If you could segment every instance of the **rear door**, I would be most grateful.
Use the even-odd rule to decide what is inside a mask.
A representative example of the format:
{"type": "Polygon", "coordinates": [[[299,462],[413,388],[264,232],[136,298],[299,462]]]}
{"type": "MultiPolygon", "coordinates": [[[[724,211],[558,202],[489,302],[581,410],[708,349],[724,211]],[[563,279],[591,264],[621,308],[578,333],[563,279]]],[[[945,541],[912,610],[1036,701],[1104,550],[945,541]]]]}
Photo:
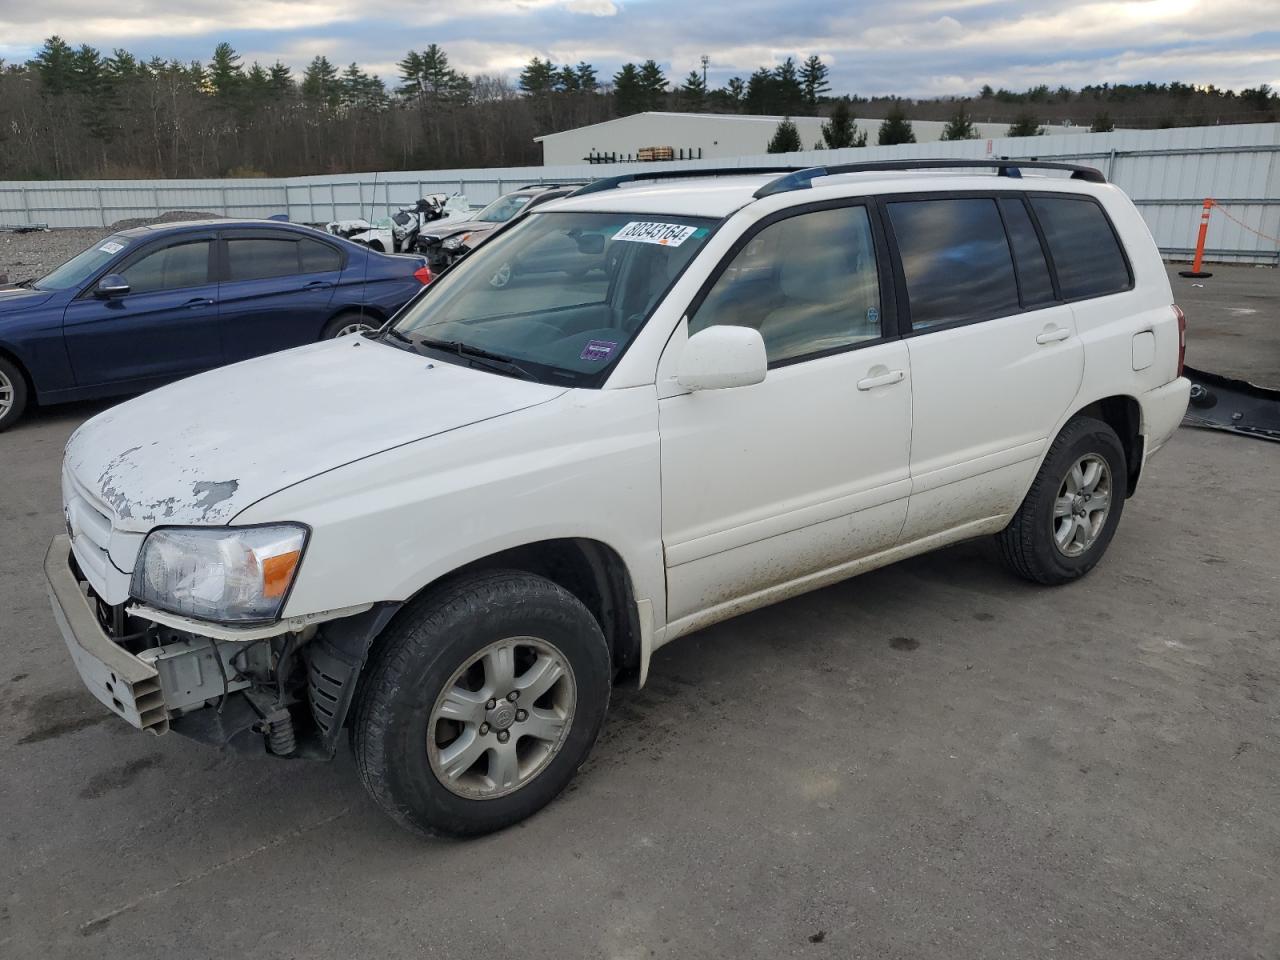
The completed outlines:
{"type": "Polygon", "coordinates": [[[115,268],[131,286],[127,295],[103,300],[94,294],[97,276],[68,306],[64,314],[65,341],[78,386],[96,386],[113,383],[140,388],[207,369],[223,363],[217,308],[218,287],[211,279],[215,250],[214,233],[187,233],[147,244],[115,268]]]}
{"type": "Polygon", "coordinates": [[[336,245],[291,231],[251,230],[226,230],[221,235],[221,281],[219,285],[219,322],[228,363],[319,340],[329,313],[329,307],[343,267],[344,255],[336,245]]]}
{"type": "Polygon", "coordinates": [[[884,210],[897,255],[895,262],[912,373],[911,498],[903,541],[910,541],[970,524],[981,524],[1012,513],[1022,501],[1049,437],[1079,391],[1085,357],[1070,307],[1061,302],[1036,224],[1024,196],[1014,193],[941,195],[908,195],[885,198],[884,210]]]}

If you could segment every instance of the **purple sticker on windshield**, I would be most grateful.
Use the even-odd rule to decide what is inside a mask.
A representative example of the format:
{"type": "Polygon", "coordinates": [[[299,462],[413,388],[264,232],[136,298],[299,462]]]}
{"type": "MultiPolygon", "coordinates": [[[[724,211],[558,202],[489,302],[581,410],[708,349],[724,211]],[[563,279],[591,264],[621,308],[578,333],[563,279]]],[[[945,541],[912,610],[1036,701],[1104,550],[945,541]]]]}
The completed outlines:
{"type": "Polygon", "coordinates": [[[591,340],[586,344],[579,358],[588,361],[607,361],[618,345],[615,341],[591,340]]]}

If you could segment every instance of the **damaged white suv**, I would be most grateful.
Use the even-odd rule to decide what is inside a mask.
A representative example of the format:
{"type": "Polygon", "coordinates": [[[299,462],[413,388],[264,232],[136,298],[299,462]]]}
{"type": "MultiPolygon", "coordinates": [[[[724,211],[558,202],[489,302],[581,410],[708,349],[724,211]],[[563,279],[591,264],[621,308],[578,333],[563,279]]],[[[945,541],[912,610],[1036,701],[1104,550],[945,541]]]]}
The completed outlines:
{"type": "Polygon", "coordinates": [[[737,614],[963,538],[995,534],[1013,571],[1045,585],[1072,582],[1100,561],[1147,460],[1177,428],[1187,404],[1183,322],[1152,239],[1130,201],[1092,169],[1042,163],[931,161],[694,177],[690,172],[599,181],[526,217],[451,269],[381,331],[308,346],[200,375],[123,404],[86,422],[68,442],[63,477],[67,533],[54,541],[45,560],[55,614],[85,685],[134,727],[285,757],[330,757],[348,729],[362,779],[383,810],[409,829],[459,835],[499,829],[533,813],[563,789],[593,746],[618,675],[644,679],[653,650],[677,637],[737,614]],[[563,268],[509,272],[508,264],[542,259],[563,268]]]}

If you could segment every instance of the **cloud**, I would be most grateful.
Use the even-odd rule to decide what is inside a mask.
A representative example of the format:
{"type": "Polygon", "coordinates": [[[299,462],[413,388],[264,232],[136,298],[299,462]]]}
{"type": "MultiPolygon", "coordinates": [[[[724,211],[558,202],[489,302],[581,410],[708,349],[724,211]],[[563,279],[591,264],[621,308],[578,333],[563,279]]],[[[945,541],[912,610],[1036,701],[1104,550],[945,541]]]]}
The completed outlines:
{"type": "Polygon", "coordinates": [[[1280,37],[1273,0],[1089,0],[1073,5],[1054,0],[782,0],[366,0],[357,5],[330,0],[184,0],[179,13],[169,0],[129,0],[105,7],[99,0],[50,0],[23,5],[7,0],[1,56],[11,61],[25,58],[51,33],[106,49],[120,46],[146,56],[207,59],[217,41],[228,40],[250,61],[282,61],[298,69],[319,52],[340,65],[354,61],[392,81],[404,51],[439,43],[459,70],[513,77],[531,56],[549,57],[558,64],[588,60],[606,80],[624,63],[655,57],[675,83],[710,56],[709,82],[715,87],[759,68],[817,52],[830,67],[834,91],[865,94],[929,95],[974,93],[983,83],[1019,89],[1038,83],[1080,85],[1106,82],[1173,79],[1237,88],[1280,79],[1280,37]]]}

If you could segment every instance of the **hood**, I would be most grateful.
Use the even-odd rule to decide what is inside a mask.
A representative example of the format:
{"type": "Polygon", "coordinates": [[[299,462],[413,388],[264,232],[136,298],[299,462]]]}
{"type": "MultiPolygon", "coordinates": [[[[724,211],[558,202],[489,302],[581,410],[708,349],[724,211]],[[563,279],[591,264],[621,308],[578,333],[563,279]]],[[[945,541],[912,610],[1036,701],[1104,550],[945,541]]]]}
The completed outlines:
{"type": "Polygon", "coordinates": [[[0,314],[35,307],[42,304],[53,296],[53,291],[38,290],[22,287],[0,287],[0,314]]]}
{"type": "Polygon", "coordinates": [[[398,446],[545,402],[565,393],[565,388],[528,382],[428,358],[359,337],[346,337],[255,359],[187,379],[126,402],[87,421],[71,437],[66,450],[66,470],[113,512],[115,529],[143,532],[158,524],[225,524],[257,500],[318,474],[398,446]]]}
{"type": "Polygon", "coordinates": [[[473,232],[489,232],[503,225],[501,222],[460,220],[458,221],[434,222],[426,225],[422,231],[423,235],[430,238],[445,239],[460,233],[473,232]]]}

